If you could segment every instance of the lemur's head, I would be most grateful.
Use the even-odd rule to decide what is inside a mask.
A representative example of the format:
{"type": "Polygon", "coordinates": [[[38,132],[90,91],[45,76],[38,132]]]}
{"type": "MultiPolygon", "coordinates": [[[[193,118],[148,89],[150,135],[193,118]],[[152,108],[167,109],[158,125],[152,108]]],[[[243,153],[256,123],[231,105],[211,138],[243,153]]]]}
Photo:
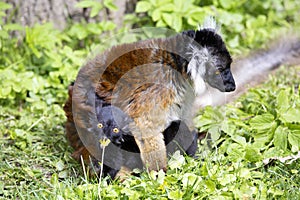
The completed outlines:
{"type": "Polygon", "coordinates": [[[120,109],[114,106],[106,106],[95,110],[97,111],[96,112],[96,113],[98,121],[98,128],[102,129],[106,137],[111,140],[111,142],[117,145],[120,145],[124,140],[123,141],[123,136],[124,134],[128,134],[129,130],[128,123],[129,125],[129,119],[127,115],[120,109]]]}
{"type": "Polygon", "coordinates": [[[218,33],[218,28],[215,21],[212,19],[208,19],[209,23],[204,24],[204,26],[195,31],[194,30],[185,32],[183,33],[193,38],[196,43],[191,43],[188,47],[188,53],[191,57],[189,58],[191,59],[187,68],[187,71],[190,75],[195,85],[195,89],[196,93],[201,93],[203,90],[203,81],[207,83],[211,86],[223,92],[230,92],[235,90],[235,82],[231,72],[230,67],[232,60],[230,55],[226,47],[224,42],[221,37],[218,33]]]}

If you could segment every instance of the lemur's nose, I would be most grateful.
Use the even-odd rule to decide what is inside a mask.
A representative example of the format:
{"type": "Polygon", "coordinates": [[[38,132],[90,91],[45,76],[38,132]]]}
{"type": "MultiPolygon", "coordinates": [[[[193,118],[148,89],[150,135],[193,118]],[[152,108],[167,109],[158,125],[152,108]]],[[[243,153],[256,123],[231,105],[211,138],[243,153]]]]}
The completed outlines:
{"type": "Polygon", "coordinates": [[[231,92],[235,90],[236,88],[235,84],[233,82],[232,84],[226,85],[225,92],[231,92]]]}

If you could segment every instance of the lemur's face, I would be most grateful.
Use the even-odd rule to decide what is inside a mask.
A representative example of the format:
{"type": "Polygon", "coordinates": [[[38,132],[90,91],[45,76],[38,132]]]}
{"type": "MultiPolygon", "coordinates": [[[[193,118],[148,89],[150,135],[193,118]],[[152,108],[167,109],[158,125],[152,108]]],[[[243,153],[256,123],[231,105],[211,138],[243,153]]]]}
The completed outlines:
{"type": "Polygon", "coordinates": [[[111,140],[111,142],[117,145],[120,145],[123,141],[123,136],[124,134],[128,134],[129,130],[128,129],[128,122],[125,113],[118,108],[113,106],[106,106],[98,110],[97,114],[98,124],[98,128],[102,129],[106,137],[111,140]]]}
{"type": "MultiPolygon", "coordinates": [[[[203,29],[195,32],[194,39],[199,45],[199,48],[193,51],[198,51],[199,57],[202,57],[201,63],[199,67],[203,69],[197,69],[203,72],[202,73],[203,80],[213,87],[223,92],[230,92],[235,90],[235,83],[234,79],[230,70],[230,66],[232,62],[231,57],[222,39],[214,30],[208,29],[203,29]]],[[[192,54],[197,55],[197,52],[192,54]]]]}

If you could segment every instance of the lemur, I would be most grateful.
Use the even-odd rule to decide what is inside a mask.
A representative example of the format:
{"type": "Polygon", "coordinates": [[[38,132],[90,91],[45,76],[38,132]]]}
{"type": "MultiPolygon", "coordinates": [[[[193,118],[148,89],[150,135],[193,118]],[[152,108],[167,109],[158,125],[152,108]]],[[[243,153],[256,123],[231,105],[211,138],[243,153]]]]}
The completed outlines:
{"type": "MultiPolygon", "coordinates": [[[[162,132],[174,121],[179,120],[188,126],[189,131],[194,130],[194,126],[192,121],[194,114],[193,106],[196,95],[200,95],[205,89],[205,83],[224,92],[234,91],[235,83],[230,70],[232,59],[221,37],[218,33],[218,28],[214,20],[211,20],[198,30],[191,30],[183,32],[171,37],[145,40],[133,43],[114,46],[86,63],[79,73],[75,82],[73,102],[74,121],[79,134],[89,137],[96,133],[95,120],[92,109],[94,100],[92,96],[95,92],[99,98],[110,104],[118,107],[134,120],[128,126],[139,148],[143,165],[149,170],[167,169],[167,151],[162,132]]],[[[97,153],[93,143],[95,139],[87,138],[90,143],[86,145],[92,153],[97,153]]]]}
{"type": "MultiPolygon", "coordinates": [[[[128,127],[130,119],[124,112],[117,107],[108,104],[102,100],[96,95],[95,98],[95,110],[98,122],[97,127],[103,130],[104,135],[109,139],[112,144],[108,144],[107,152],[115,161],[113,166],[103,165],[103,176],[109,176],[113,179],[122,175],[135,168],[142,168],[142,162],[138,154],[140,151],[128,127]],[[134,155],[130,153],[138,153],[134,155]]],[[[179,121],[173,121],[167,129],[163,133],[168,154],[171,155],[178,150],[190,156],[195,156],[197,148],[197,140],[198,136],[196,131],[194,129],[191,133],[187,126],[179,121]]],[[[80,156],[83,156],[90,169],[92,174],[99,174],[101,169],[100,160],[98,160],[89,153],[82,143],[78,144],[80,140],[79,136],[75,128],[72,111],[72,95],[74,82],[69,87],[69,97],[64,107],[64,109],[68,117],[66,129],[67,133],[66,135],[71,145],[76,149],[72,156],[80,162],[80,156]]]]}
{"type": "MultiPolygon", "coordinates": [[[[300,38],[294,34],[285,35],[284,37],[280,37],[269,49],[265,50],[261,49],[257,50],[248,57],[238,58],[233,63],[233,72],[238,82],[237,92],[232,92],[225,96],[221,93],[207,85],[202,94],[197,96],[197,101],[196,110],[207,105],[219,105],[235,99],[233,98],[242,94],[247,90],[244,86],[248,84],[255,85],[264,80],[260,77],[267,75],[274,69],[281,65],[295,65],[300,64],[300,38]]],[[[98,75],[103,73],[103,67],[111,63],[104,59],[112,58],[112,52],[117,49],[117,53],[127,53],[134,48],[130,48],[127,52],[125,48],[118,47],[108,51],[86,64],[79,75],[78,80],[92,79],[92,84],[84,83],[79,84],[78,91],[80,91],[80,87],[84,87],[99,88],[98,75]]],[[[76,130],[71,108],[66,112],[68,119],[66,124],[67,138],[76,151],[73,156],[78,158],[81,155],[86,158],[91,154],[83,145],[76,130]]],[[[74,103],[78,107],[75,112],[79,111],[81,116],[85,113],[92,113],[92,106],[85,106],[89,99],[85,92],[80,95],[78,95],[74,103]],[[79,101],[81,97],[84,101],[79,101]]],[[[83,130],[91,124],[85,123],[83,119],[77,121],[77,126],[83,130]]],[[[69,108],[72,104],[71,100],[66,103],[65,107],[69,108]]],[[[182,59],[174,54],[172,58],[178,58],[177,61],[182,59]]],[[[194,31],[190,31],[192,36],[196,35],[194,31]]],[[[189,45],[183,45],[184,50],[189,45]]],[[[107,84],[107,87],[112,89],[111,85],[107,84]]],[[[149,42],[143,46],[150,46],[149,42]]],[[[189,31],[181,33],[186,35],[189,31]]],[[[169,58],[165,60],[172,62],[169,58]]],[[[127,62],[130,63],[130,56],[127,62]]],[[[187,72],[191,75],[191,70],[187,72]]],[[[185,67],[187,71],[186,63],[183,68],[185,67]]],[[[131,47],[135,45],[127,45],[131,47]]],[[[86,115],[87,119],[90,115],[86,115]]],[[[92,154],[95,155],[97,151],[92,154]]]]}

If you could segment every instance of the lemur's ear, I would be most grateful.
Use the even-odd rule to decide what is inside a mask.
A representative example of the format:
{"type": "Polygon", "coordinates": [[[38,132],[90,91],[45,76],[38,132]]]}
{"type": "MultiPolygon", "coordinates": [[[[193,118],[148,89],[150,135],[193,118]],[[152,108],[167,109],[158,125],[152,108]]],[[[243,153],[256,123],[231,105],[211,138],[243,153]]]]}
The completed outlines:
{"type": "Polygon", "coordinates": [[[200,31],[204,29],[206,29],[211,30],[211,31],[216,33],[220,35],[221,33],[220,34],[221,30],[221,26],[218,24],[217,23],[214,17],[210,16],[209,16],[205,18],[203,23],[204,24],[200,26],[199,24],[198,29],[198,31],[200,31]]]}

